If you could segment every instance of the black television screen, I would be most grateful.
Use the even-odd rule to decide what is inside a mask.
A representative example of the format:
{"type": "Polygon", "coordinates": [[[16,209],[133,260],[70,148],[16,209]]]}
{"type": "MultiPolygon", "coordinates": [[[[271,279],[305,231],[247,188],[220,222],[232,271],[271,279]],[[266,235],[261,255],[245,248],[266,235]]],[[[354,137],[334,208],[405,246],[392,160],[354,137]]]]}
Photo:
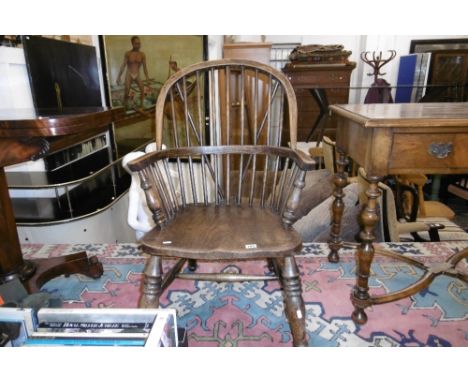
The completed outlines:
{"type": "Polygon", "coordinates": [[[96,52],[95,47],[91,46],[36,36],[23,36],[23,43],[26,61],[34,104],[36,108],[52,108],[96,106],[102,106],[96,52]]]}

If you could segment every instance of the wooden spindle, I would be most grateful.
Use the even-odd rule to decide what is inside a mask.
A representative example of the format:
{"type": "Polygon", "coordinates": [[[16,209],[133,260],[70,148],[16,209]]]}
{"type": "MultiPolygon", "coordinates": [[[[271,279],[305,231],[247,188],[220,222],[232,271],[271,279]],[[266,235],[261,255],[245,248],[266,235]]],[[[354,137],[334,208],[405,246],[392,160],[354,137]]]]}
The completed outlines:
{"type": "Polygon", "coordinates": [[[258,96],[258,69],[255,69],[254,93],[254,101],[253,99],[254,104],[254,108],[253,129],[253,145],[257,145],[258,139],[257,133],[258,123],[258,101],[259,103],[258,96]]]}
{"type": "Polygon", "coordinates": [[[263,172],[262,187],[261,192],[260,207],[263,208],[265,207],[265,198],[267,187],[268,172],[269,162],[269,155],[265,155],[265,160],[263,172]]]}
{"type": "MultiPolygon", "coordinates": [[[[175,89],[171,88],[170,93],[171,113],[173,130],[174,144],[177,149],[179,147],[178,132],[176,117],[175,103],[174,90],[175,89]]],[[[162,145],[162,142],[158,143],[162,145]]]]}
{"type": "Polygon", "coordinates": [[[152,182],[155,186],[159,195],[167,220],[171,220],[173,213],[171,206],[169,195],[166,183],[160,171],[159,167],[158,162],[154,162],[150,168],[152,182]]]}
{"type": "Polygon", "coordinates": [[[253,204],[254,192],[255,187],[256,169],[256,154],[253,154],[252,166],[251,173],[252,173],[251,178],[251,184],[249,198],[249,206],[252,206],[253,204]]]}
{"type": "Polygon", "coordinates": [[[240,93],[240,122],[241,126],[240,131],[240,144],[244,146],[244,142],[245,120],[245,68],[243,65],[241,68],[241,72],[240,93]]]}
{"type": "Polygon", "coordinates": [[[208,205],[207,185],[206,170],[205,172],[206,159],[205,155],[202,155],[201,158],[201,163],[202,183],[203,190],[204,204],[207,205],[208,205]]]}
{"type": "Polygon", "coordinates": [[[185,208],[187,203],[186,198],[185,192],[185,188],[184,175],[182,169],[182,164],[180,158],[181,157],[177,157],[177,167],[179,182],[180,188],[180,192],[181,200],[183,208],[185,208]]]}
{"type": "MultiPolygon", "coordinates": [[[[274,98],[279,87],[279,83],[276,83],[275,88],[274,87],[272,94],[269,90],[268,93],[268,97],[267,112],[263,117],[262,121],[259,127],[257,134],[257,140],[258,140],[266,124],[268,130],[267,132],[267,136],[271,136],[271,111],[271,106],[274,102],[274,98]]],[[[268,88],[270,89],[271,87],[271,74],[270,76],[270,80],[268,88]]],[[[267,144],[270,145],[273,141],[267,140],[267,144]]]]}
{"type": "Polygon", "coordinates": [[[175,213],[176,211],[177,213],[178,209],[177,195],[175,191],[174,181],[173,181],[169,167],[168,157],[163,160],[163,164],[168,182],[171,195],[172,202],[175,213]]]}
{"type": "Polygon", "coordinates": [[[204,116],[204,111],[202,108],[201,95],[200,82],[201,84],[200,75],[200,71],[196,71],[196,93],[197,105],[198,117],[199,135],[199,139],[198,144],[200,145],[204,145],[204,141],[205,142],[203,137],[204,133],[204,126],[205,128],[203,116],[204,116]]]}
{"type": "Polygon", "coordinates": [[[289,158],[286,158],[280,177],[279,184],[279,188],[277,196],[276,206],[275,207],[276,211],[280,211],[280,208],[283,194],[284,190],[285,183],[289,165],[289,158]]]}
{"type": "MultiPolygon", "coordinates": [[[[225,89],[226,89],[225,93],[226,103],[225,108],[226,130],[226,144],[230,145],[231,114],[230,112],[231,108],[230,87],[231,75],[230,68],[226,66],[225,85],[225,89]]],[[[226,166],[226,201],[227,205],[230,205],[231,191],[231,183],[230,179],[231,175],[231,155],[227,153],[226,166]]]]}
{"type": "Polygon", "coordinates": [[[191,145],[190,139],[189,122],[189,115],[188,104],[187,93],[186,78],[185,75],[182,79],[182,93],[179,85],[178,83],[179,94],[181,94],[182,102],[183,102],[184,116],[185,125],[186,141],[186,146],[190,147],[191,145]]]}
{"type": "MultiPolygon", "coordinates": [[[[271,90],[272,84],[272,77],[271,72],[268,77],[268,87],[267,92],[268,90],[267,103],[267,111],[264,119],[266,119],[267,127],[267,145],[270,145],[272,141],[272,128],[271,109],[272,101],[274,97],[272,99],[272,94],[271,90]]],[[[276,89],[275,92],[276,94],[276,89]]]]}
{"type": "Polygon", "coordinates": [[[281,146],[282,137],[283,123],[282,123],[284,116],[284,97],[285,95],[283,87],[280,88],[280,93],[279,98],[280,96],[279,107],[279,117],[278,119],[279,123],[277,141],[277,146],[281,146]]]}
{"type": "Polygon", "coordinates": [[[155,194],[154,189],[153,191],[152,185],[149,179],[148,169],[145,169],[139,172],[140,182],[141,187],[144,191],[148,208],[149,208],[152,213],[152,217],[157,227],[161,228],[165,226],[166,220],[162,211],[160,202],[155,194]]]}
{"type": "Polygon", "coordinates": [[[270,207],[274,212],[276,210],[276,206],[277,190],[277,183],[280,160],[279,156],[277,155],[275,159],[275,161],[273,173],[272,193],[270,207]]]}
{"type": "Polygon", "coordinates": [[[283,194],[282,195],[282,201],[281,206],[279,211],[280,211],[281,215],[286,207],[286,204],[293,188],[294,184],[297,174],[298,168],[295,162],[293,162],[291,169],[288,170],[289,177],[287,181],[285,183],[285,189],[283,194]]]}

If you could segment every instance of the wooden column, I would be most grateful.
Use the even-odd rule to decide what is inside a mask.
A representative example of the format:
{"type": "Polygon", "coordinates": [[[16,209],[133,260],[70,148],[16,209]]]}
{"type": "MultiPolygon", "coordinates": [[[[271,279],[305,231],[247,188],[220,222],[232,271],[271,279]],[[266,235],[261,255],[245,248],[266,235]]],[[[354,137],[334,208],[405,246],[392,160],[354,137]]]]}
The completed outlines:
{"type": "Polygon", "coordinates": [[[342,150],[338,149],[339,157],[337,161],[337,171],[334,177],[334,183],[335,187],[333,195],[334,195],[334,201],[332,207],[332,225],[330,234],[330,238],[328,241],[330,249],[331,250],[328,256],[328,260],[333,263],[339,262],[339,251],[343,244],[341,238],[341,223],[344,210],[344,204],[343,200],[344,196],[343,188],[347,185],[347,177],[346,168],[348,161],[342,150]]]}
{"type": "Polygon", "coordinates": [[[15,220],[11,200],[9,196],[8,185],[6,179],[4,168],[0,166],[0,275],[7,280],[9,276],[18,273],[22,277],[27,277],[28,273],[34,273],[34,267],[30,264],[25,263],[23,259],[15,222],[15,220]]]}
{"type": "Polygon", "coordinates": [[[357,257],[357,280],[351,298],[355,309],[352,314],[353,321],[357,324],[365,324],[367,321],[367,316],[364,309],[371,305],[368,290],[368,282],[370,274],[370,268],[375,253],[373,242],[375,238],[374,229],[378,221],[379,217],[377,213],[377,200],[381,193],[378,188],[378,183],[382,178],[375,176],[369,176],[368,179],[370,183],[367,191],[368,201],[361,214],[361,218],[363,226],[360,236],[362,242],[358,248],[357,257]]]}

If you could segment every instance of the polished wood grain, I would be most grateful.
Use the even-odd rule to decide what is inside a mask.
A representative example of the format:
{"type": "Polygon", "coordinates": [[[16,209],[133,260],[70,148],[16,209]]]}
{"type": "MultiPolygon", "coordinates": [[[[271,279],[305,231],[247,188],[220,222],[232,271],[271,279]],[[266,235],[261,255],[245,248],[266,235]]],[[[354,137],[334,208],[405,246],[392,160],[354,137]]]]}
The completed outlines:
{"type": "MultiPolygon", "coordinates": [[[[427,287],[436,276],[442,274],[449,275],[466,281],[468,276],[455,269],[457,264],[468,256],[467,249],[448,258],[446,262],[432,267],[427,267],[413,260],[424,272],[420,280],[402,290],[378,296],[369,296],[368,287],[371,266],[375,251],[373,246],[374,230],[378,217],[376,202],[380,195],[377,184],[385,175],[411,174],[417,171],[426,174],[462,174],[468,172],[468,103],[423,103],[419,104],[380,104],[358,105],[336,105],[329,108],[337,116],[338,124],[336,143],[339,152],[350,157],[366,170],[369,187],[366,193],[368,201],[360,216],[363,225],[360,237],[362,241],[357,250],[357,275],[356,284],[351,297],[354,307],[352,318],[358,325],[367,322],[366,308],[372,305],[395,301],[409,296],[427,287]]],[[[333,211],[333,225],[330,237],[330,261],[339,261],[338,252],[341,244],[339,237],[342,210],[333,211]]],[[[341,165],[336,174],[336,203],[340,204],[344,171],[341,165]]],[[[407,257],[388,252],[380,254],[408,262],[407,257]]]]}
{"type": "Polygon", "coordinates": [[[85,108],[67,108],[62,110],[52,109],[16,109],[10,110],[0,109],[0,138],[12,138],[16,137],[20,138],[31,137],[45,137],[60,136],[81,133],[86,130],[106,126],[110,124],[120,116],[123,116],[123,108],[111,109],[107,108],[87,107],[85,108]]]}
{"type": "Polygon", "coordinates": [[[338,117],[338,126],[340,133],[336,140],[338,146],[362,166],[366,168],[367,173],[382,176],[393,174],[400,174],[413,173],[416,166],[422,173],[431,174],[448,174],[465,173],[468,156],[466,148],[467,139],[466,134],[468,127],[468,108],[466,103],[439,103],[431,104],[423,103],[421,104],[380,104],[358,105],[334,105],[329,108],[338,117]],[[430,144],[452,144],[452,150],[446,158],[438,158],[433,155],[429,154],[430,144]]]}
{"type": "Polygon", "coordinates": [[[348,120],[356,122],[367,128],[376,128],[381,127],[385,129],[389,128],[422,127],[426,129],[437,128],[445,129],[451,127],[466,127],[468,112],[467,103],[408,103],[404,104],[358,104],[336,105],[330,107],[331,110],[338,115],[345,116],[348,120]]]}
{"type": "Polygon", "coordinates": [[[222,208],[216,208],[200,205],[202,206],[189,206],[180,212],[174,222],[163,229],[153,231],[142,239],[142,245],[145,252],[159,255],[211,260],[260,259],[268,257],[280,257],[300,250],[302,246],[301,238],[296,231],[284,229],[281,217],[271,211],[259,208],[243,208],[236,205],[222,208]],[[238,240],[226,240],[226,234],[238,240]]]}
{"type": "Polygon", "coordinates": [[[301,237],[291,226],[297,219],[296,212],[304,186],[305,172],[314,168],[315,163],[296,149],[297,107],[293,88],[285,76],[268,65],[246,60],[227,59],[194,64],[173,75],[162,88],[156,104],[156,138],[159,151],[163,142],[168,149],[151,153],[128,163],[129,169],[138,172],[148,205],[156,226],[142,238],[142,249],[151,256],[146,266],[143,293],[139,303],[141,307],[158,307],[161,293],[175,277],[223,282],[238,281],[267,281],[278,278],[284,290],[286,316],[290,322],[294,346],[306,346],[305,313],[300,277],[294,257],[302,247],[301,237]],[[202,274],[194,272],[194,260],[217,261],[254,260],[269,260],[270,269],[278,270],[276,275],[264,275],[202,274]],[[163,274],[161,263],[163,257],[177,258],[176,268],[163,274]],[[189,272],[178,273],[186,259],[189,263],[189,272]],[[281,147],[283,141],[289,142],[289,147],[281,147]]]}
{"type": "Polygon", "coordinates": [[[4,170],[4,166],[37,159],[51,152],[62,148],[75,142],[103,131],[109,128],[110,123],[122,116],[123,109],[91,108],[74,108],[61,110],[44,110],[30,109],[8,110],[0,109],[0,239],[0,279],[7,280],[13,277],[19,277],[30,291],[36,291],[49,279],[55,277],[59,274],[82,273],[94,277],[102,272],[102,266],[94,259],[88,259],[85,253],[65,258],[32,262],[23,259],[20,245],[16,229],[16,225],[4,170]]]}

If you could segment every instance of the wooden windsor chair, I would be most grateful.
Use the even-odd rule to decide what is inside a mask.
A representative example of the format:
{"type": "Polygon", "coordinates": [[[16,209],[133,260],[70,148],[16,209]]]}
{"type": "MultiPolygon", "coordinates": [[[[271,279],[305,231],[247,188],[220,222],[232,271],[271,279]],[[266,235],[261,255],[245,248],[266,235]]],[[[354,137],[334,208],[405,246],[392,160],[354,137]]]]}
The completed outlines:
{"type": "Polygon", "coordinates": [[[292,227],[304,182],[306,170],[314,169],[315,163],[296,149],[297,107],[293,88],[283,74],[267,65],[245,60],[225,59],[194,64],[172,75],[161,90],[156,107],[156,139],[158,150],[128,163],[130,170],[138,172],[156,226],[142,238],[142,248],[150,256],[144,271],[144,285],[140,307],[159,307],[159,296],[174,278],[210,280],[218,282],[279,280],[284,290],[285,310],[295,346],[306,346],[305,313],[300,277],[294,256],[300,252],[302,245],[301,237],[292,227]],[[269,267],[262,275],[227,274],[202,274],[195,272],[197,261],[230,261],[267,259],[269,267]],[[163,275],[161,262],[163,257],[178,259],[174,267],[163,275]],[[189,270],[182,268],[188,259],[189,270]],[[187,93],[187,84],[193,84],[191,90],[187,93]],[[168,147],[160,151],[162,142],[168,147]],[[286,141],[290,147],[282,146],[286,141]]]}

